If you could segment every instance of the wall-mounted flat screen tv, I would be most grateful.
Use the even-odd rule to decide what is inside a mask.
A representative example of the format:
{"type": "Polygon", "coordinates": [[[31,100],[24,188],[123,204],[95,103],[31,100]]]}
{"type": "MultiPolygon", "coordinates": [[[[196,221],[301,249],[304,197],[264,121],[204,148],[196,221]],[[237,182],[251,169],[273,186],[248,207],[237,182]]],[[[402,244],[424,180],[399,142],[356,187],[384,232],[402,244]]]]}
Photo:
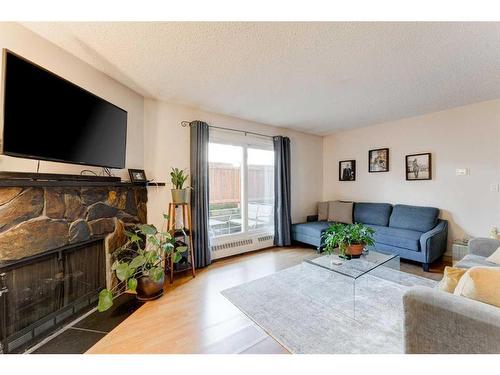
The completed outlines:
{"type": "Polygon", "coordinates": [[[113,168],[125,168],[125,161],[127,124],[127,112],[111,103],[9,51],[4,50],[3,93],[3,154],[20,157],[113,168]]]}

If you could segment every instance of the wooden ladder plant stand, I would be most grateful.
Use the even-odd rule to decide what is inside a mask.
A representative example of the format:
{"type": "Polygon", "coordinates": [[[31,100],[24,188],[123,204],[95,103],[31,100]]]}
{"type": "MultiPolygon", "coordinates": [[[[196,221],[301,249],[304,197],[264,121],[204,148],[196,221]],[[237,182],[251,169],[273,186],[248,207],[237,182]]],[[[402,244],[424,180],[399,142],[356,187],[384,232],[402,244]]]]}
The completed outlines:
{"type": "Polygon", "coordinates": [[[167,229],[174,238],[178,238],[182,237],[187,246],[189,267],[181,268],[183,269],[174,270],[173,256],[167,256],[165,260],[165,274],[169,274],[171,284],[173,281],[174,273],[187,271],[190,267],[192,274],[195,278],[195,262],[193,245],[192,232],[191,207],[189,203],[169,203],[167,229]],[[176,229],[176,212],[178,207],[182,207],[182,221],[183,229],[176,229]]]}

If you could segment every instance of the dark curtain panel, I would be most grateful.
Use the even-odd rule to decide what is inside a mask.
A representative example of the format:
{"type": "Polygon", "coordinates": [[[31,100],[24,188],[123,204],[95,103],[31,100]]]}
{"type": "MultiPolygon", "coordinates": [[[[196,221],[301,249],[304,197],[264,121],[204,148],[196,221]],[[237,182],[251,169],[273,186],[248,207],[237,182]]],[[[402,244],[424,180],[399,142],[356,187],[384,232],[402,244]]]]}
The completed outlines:
{"type": "Polygon", "coordinates": [[[208,155],[209,127],[205,122],[199,121],[193,121],[190,125],[190,141],[191,159],[190,164],[192,192],[191,200],[193,245],[195,258],[195,268],[205,267],[211,263],[211,256],[209,243],[208,226],[209,183],[208,172],[208,155]]]}
{"type": "Polygon", "coordinates": [[[291,204],[290,171],[290,139],[287,137],[277,136],[273,138],[274,147],[275,175],[274,183],[275,199],[275,230],[274,243],[278,246],[287,246],[291,245],[291,204]]]}

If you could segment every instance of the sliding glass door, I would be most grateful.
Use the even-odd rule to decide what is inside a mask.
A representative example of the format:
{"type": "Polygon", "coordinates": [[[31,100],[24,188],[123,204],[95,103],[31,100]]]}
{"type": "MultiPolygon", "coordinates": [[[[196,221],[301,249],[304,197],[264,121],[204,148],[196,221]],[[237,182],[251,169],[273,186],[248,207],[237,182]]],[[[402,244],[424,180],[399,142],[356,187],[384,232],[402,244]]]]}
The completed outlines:
{"type": "Polygon", "coordinates": [[[209,230],[211,239],[220,244],[237,240],[245,240],[245,244],[257,236],[274,233],[274,153],[271,139],[259,137],[245,136],[238,133],[223,131],[211,131],[209,147],[209,230]]]}
{"type": "Polygon", "coordinates": [[[242,174],[244,173],[243,162],[244,147],[212,142],[209,145],[209,225],[211,237],[241,233],[243,231],[242,218],[243,211],[242,180],[242,174]]]}
{"type": "Polygon", "coordinates": [[[247,211],[247,226],[248,230],[262,230],[272,232],[274,231],[274,152],[270,150],[252,147],[247,147],[247,194],[248,198],[247,211]]]}

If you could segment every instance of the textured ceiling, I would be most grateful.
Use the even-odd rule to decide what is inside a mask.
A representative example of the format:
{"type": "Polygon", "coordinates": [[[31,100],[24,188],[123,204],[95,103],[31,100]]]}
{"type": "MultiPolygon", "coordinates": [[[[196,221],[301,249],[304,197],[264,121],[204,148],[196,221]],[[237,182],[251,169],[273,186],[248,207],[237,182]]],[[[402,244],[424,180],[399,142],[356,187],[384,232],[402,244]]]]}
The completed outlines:
{"type": "Polygon", "coordinates": [[[500,23],[329,23],[250,23],[196,22],[188,23],[166,22],[107,22],[103,23],[22,23],[27,27],[147,97],[182,103],[203,109],[269,124],[320,134],[327,134],[336,130],[364,126],[500,97],[500,23]]]}

